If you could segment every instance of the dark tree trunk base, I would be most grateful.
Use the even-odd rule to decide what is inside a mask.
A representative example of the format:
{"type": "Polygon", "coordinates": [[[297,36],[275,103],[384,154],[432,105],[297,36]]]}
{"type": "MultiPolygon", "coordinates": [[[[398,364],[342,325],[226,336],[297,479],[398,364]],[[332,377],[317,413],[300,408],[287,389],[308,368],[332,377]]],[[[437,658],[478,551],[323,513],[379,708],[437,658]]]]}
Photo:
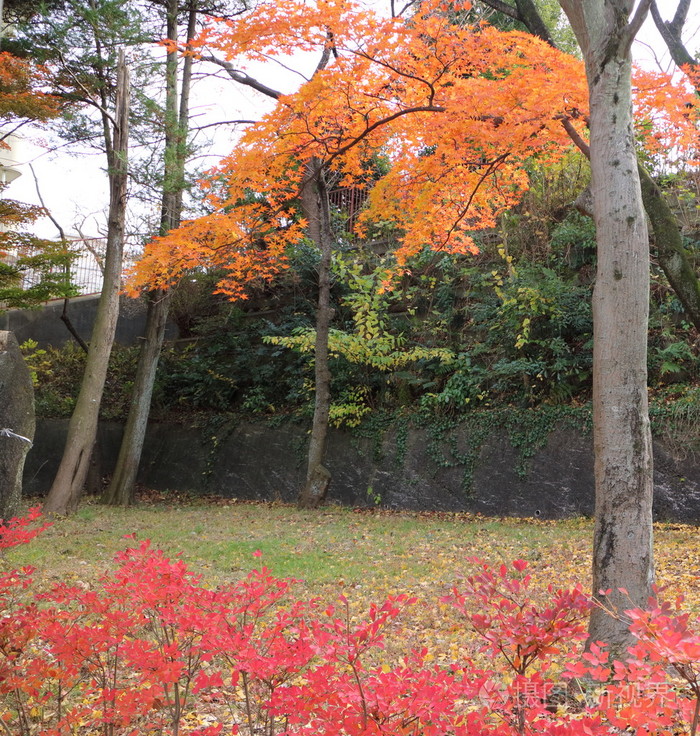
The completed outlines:
{"type": "Polygon", "coordinates": [[[321,464],[315,466],[307,482],[299,499],[299,508],[318,508],[325,500],[331,480],[331,473],[321,464]]]}

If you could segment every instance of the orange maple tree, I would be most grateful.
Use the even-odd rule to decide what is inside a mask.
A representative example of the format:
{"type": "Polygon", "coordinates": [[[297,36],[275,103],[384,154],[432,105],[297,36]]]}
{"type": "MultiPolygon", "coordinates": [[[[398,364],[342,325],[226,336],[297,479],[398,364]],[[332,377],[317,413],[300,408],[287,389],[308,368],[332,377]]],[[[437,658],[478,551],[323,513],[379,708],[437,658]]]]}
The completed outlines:
{"type": "Polygon", "coordinates": [[[695,69],[687,68],[681,76],[660,71],[635,68],[633,78],[635,101],[635,118],[637,122],[637,131],[643,147],[647,154],[655,157],[665,165],[697,164],[699,156],[698,145],[698,122],[700,122],[700,99],[694,79],[695,69]]]}
{"type": "MultiPolygon", "coordinates": [[[[399,269],[425,247],[455,253],[476,252],[474,233],[494,226],[500,214],[517,204],[529,185],[528,164],[553,162],[570,151],[572,139],[585,146],[588,94],[582,63],[528,34],[462,23],[456,5],[447,12],[440,0],[426,0],[410,19],[380,17],[351,0],[319,0],[313,5],[296,0],[263,4],[244,17],[212,25],[184,52],[195,53],[204,46],[224,54],[237,68],[275,56],[314,51],[322,58],[311,78],[294,94],[278,94],[275,108],[247,130],[230,156],[224,158],[205,184],[212,213],[152,242],[136,268],[131,287],[167,287],[189,270],[199,268],[223,270],[217,290],[233,299],[242,298],[251,282],[271,279],[287,266],[287,248],[312,234],[320,252],[318,305],[314,353],[316,397],[306,485],[299,502],[324,496],[330,475],[322,465],[330,402],[330,377],[327,365],[330,313],[330,279],[332,240],[328,191],[331,186],[357,186],[370,190],[368,204],[357,226],[362,234],[374,218],[392,222],[404,233],[394,255],[399,269]],[[318,201],[317,228],[310,227],[302,201],[311,190],[318,201]],[[377,180],[372,167],[378,153],[390,162],[389,171],[377,180]]],[[[643,126],[651,145],[669,139],[659,132],[676,114],[655,115],[660,99],[652,84],[640,85],[651,124],[643,126]]]]}
{"type": "Polygon", "coordinates": [[[45,121],[57,115],[59,111],[59,99],[46,92],[50,79],[46,69],[6,52],[0,52],[0,126],[0,139],[4,137],[22,124],[29,121],[45,121]]]}
{"type": "Polygon", "coordinates": [[[331,475],[323,464],[330,411],[329,333],[331,316],[330,291],[333,242],[328,192],[332,185],[372,187],[372,163],[380,152],[392,163],[388,174],[373,186],[366,216],[395,221],[406,233],[396,255],[399,266],[425,246],[457,253],[475,252],[472,232],[495,225],[496,216],[519,200],[529,183],[523,166],[529,159],[560,157],[571,144],[559,121],[562,116],[581,126],[584,86],[566,86],[565,81],[583,77],[578,61],[527,35],[462,25],[442,10],[439,0],[426,1],[408,22],[400,18],[383,19],[347,0],[321,0],[311,8],[301,2],[286,3],[282,9],[264,5],[242,21],[230,21],[200,39],[238,62],[241,55],[255,60],[275,52],[317,49],[322,63],[296,94],[279,96],[276,108],[248,130],[233,153],[215,170],[209,200],[213,215],[191,222],[151,244],[138,266],[132,285],[166,287],[190,268],[202,267],[225,270],[217,291],[238,299],[253,279],[269,279],[286,266],[286,247],[312,233],[320,254],[314,354],[315,395],[306,480],[298,498],[301,506],[316,506],[324,499],[331,475]],[[317,222],[309,229],[299,209],[317,222]],[[307,206],[310,192],[317,205],[307,206]]]}
{"type": "Polygon", "coordinates": [[[518,201],[528,185],[524,164],[534,157],[553,159],[562,155],[571,143],[559,120],[564,116],[584,125],[586,94],[581,63],[526,34],[462,25],[439,10],[440,2],[426,2],[410,21],[382,18],[346,0],[326,0],[312,8],[301,2],[263,5],[243,19],[224,22],[205,31],[198,42],[225,52],[229,59],[259,60],[273,53],[316,50],[334,57],[293,95],[281,96],[274,110],[248,129],[231,155],[224,159],[205,184],[212,213],[150,244],[133,277],[132,287],[166,286],[190,269],[200,267],[225,269],[218,290],[236,299],[244,295],[245,285],[256,279],[268,279],[285,266],[285,248],[305,236],[305,222],[294,205],[307,181],[304,162],[314,159],[341,184],[369,186],[372,155],[380,152],[391,161],[391,170],[373,187],[365,221],[377,215],[400,224],[406,233],[397,255],[400,263],[425,246],[457,252],[474,251],[472,232],[493,226],[498,215],[518,201]]]}
{"type": "MultiPolygon", "coordinates": [[[[190,269],[204,267],[225,270],[218,289],[232,298],[244,298],[248,283],[270,279],[286,266],[285,248],[305,237],[305,222],[299,215],[298,196],[306,184],[304,162],[314,158],[334,172],[339,186],[372,185],[368,207],[359,225],[376,217],[396,223],[406,233],[395,256],[401,265],[426,246],[453,252],[474,252],[473,232],[494,226],[499,215],[516,204],[528,187],[527,163],[535,158],[546,163],[564,155],[572,142],[561,121],[583,136],[587,118],[587,91],[582,63],[526,33],[501,31],[493,27],[461,25],[454,16],[441,12],[438,0],[424,3],[408,23],[403,18],[382,18],[349,0],[319,0],[314,6],[298,1],[283,4],[265,3],[244,17],[219,22],[205,29],[188,54],[206,45],[242,65],[301,52],[333,53],[332,64],[318,72],[293,95],[281,95],[274,110],[248,129],[232,153],[202,182],[212,213],[150,244],[133,277],[131,287],[168,286],[190,269]],[[373,154],[380,152],[392,162],[389,172],[375,184],[370,170],[373,154]]],[[[697,95],[667,75],[637,69],[635,80],[640,136],[650,154],[673,151],[688,158],[697,143],[697,95]]]]}

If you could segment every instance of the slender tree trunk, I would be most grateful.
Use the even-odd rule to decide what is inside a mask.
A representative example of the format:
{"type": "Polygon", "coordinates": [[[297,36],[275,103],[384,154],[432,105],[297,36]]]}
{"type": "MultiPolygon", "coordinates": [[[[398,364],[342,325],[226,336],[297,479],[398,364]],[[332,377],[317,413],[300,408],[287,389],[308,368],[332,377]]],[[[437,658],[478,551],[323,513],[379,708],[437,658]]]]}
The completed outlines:
{"type": "Polygon", "coordinates": [[[673,60],[678,67],[688,66],[695,67],[699,64],[689,52],[682,41],[682,33],[691,4],[691,0],[679,0],[673,20],[665,23],[659,12],[656,0],[652,0],[651,7],[651,14],[658,30],[664,40],[673,60]]]}
{"type": "MultiPolygon", "coordinates": [[[[145,334],[137,367],[130,409],[115,469],[110,482],[103,495],[102,501],[107,504],[127,506],[133,502],[135,495],[135,484],[144,443],[158,363],[164,339],[171,298],[171,293],[158,290],[149,294],[145,334]]],[[[180,225],[189,113],[189,99],[192,69],[192,56],[186,57],[183,70],[182,86],[178,105],[178,82],[177,78],[178,52],[174,51],[166,56],[166,105],[165,158],[160,231],[161,236],[180,225]]],[[[167,35],[170,40],[178,41],[178,0],[169,0],[167,8],[167,35]]],[[[196,30],[196,2],[192,1],[189,10],[187,36],[188,41],[194,37],[196,30]]]]}
{"type": "Polygon", "coordinates": [[[139,357],[132,396],[132,400],[116,465],[109,484],[103,494],[102,502],[113,505],[127,506],[133,503],[137,476],[146,432],[155,377],[167,322],[169,294],[158,291],[149,293],[148,308],[144,340],[139,357]]]}
{"type": "Polygon", "coordinates": [[[665,274],[670,285],[696,328],[700,330],[700,284],[685,249],[679,224],[665,197],[648,172],[640,164],[639,171],[644,205],[653,229],[655,250],[659,265],[665,274]]]}
{"type": "Polygon", "coordinates": [[[646,605],[654,577],[652,535],[652,454],[647,401],[647,344],[649,281],[648,235],[642,201],[632,124],[630,48],[637,24],[629,20],[634,0],[610,3],[605,0],[561,0],[584,53],[590,95],[592,188],[598,252],[596,281],[593,298],[594,343],[593,398],[596,501],[593,561],[593,594],[602,606],[593,610],[589,630],[590,641],[604,640],[619,655],[632,640],[622,613],[628,607],[646,605]],[[604,608],[615,609],[616,615],[609,615],[604,608]]]}
{"type": "MultiPolygon", "coordinates": [[[[677,219],[660,190],[645,170],[640,173],[645,206],[653,227],[660,266],[664,271],[671,285],[694,325],[700,330],[700,283],[690,262],[682,241],[681,232],[677,219]]],[[[664,41],[675,63],[680,67],[686,66],[697,70],[698,64],[682,42],[682,35],[691,5],[690,0],[678,0],[672,21],[666,22],[661,17],[656,0],[652,0],[650,9],[654,22],[664,41]]],[[[700,93],[700,86],[696,85],[696,92],[700,93]]]]}
{"type": "Polygon", "coordinates": [[[119,311],[127,186],[128,118],[129,104],[129,79],[123,52],[119,52],[117,94],[115,112],[114,143],[108,153],[110,188],[110,200],[107,243],[103,286],[89,348],[85,371],[75,409],[70,421],[64,454],[57,473],[44,505],[45,513],[65,515],[74,512],[77,508],[87,475],[92,449],[96,439],[99,410],[119,311]]]}
{"type": "Polygon", "coordinates": [[[309,163],[310,171],[310,182],[314,182],[317,195],[319,220],[318,224],[320,259],[318,270],[319,279],[314,363],[315,367],[315,405],[309,445],[306,481],[299,494],[298,503],[301,508],[314,508],[323,503],[331,480],[331,474],[323,464],[326,449],[331,399],[330,386],[331,375],[328,363],[328,346],[330,326],[333,313],[330,303],[332,246],[332,234],[328,193],[323,166],[317,160],[309,163]]]}
{"type": "MultiPolygon", "coordinates": [[[[688,317],[699,330],[700,328],[700,284],[683,243],[682,232],[678,219],[669,205],[663,193],[643,166],[639,163],[638,168],[645,210],[651,224],[654,235],[652,250],[671,287],[685,310],[688,317]]],[[[589,216],[593,216],[591,187],[587,187],[577,198],[575,205],[580,212],[589,216]]],[[[585,154],[590,158],[590,148],[579,139],[577,143],[585,154]]]]}
{"type": "Polygon", "coordinates": [[[517,10],[521,20],[524,24],[532,33],[553,46],[555,45],[553,41],[549,30],[543,21],[533,0],[515,0],[517,10]]]}

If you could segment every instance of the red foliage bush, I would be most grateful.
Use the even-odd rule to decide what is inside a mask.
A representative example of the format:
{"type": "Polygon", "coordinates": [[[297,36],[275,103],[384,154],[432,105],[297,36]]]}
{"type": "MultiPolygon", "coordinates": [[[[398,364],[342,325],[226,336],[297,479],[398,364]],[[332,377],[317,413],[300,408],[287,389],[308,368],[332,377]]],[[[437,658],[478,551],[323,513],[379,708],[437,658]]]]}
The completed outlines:
{"type": "MultiPolygon", "coordinates": [[[[0,575],[0,730],[12,735],[102,734],[106,736],[145,734],[219,734],[345,736],[395,735],[406,736],[521,736],[526,733],[565,736],[608,734],[696,734],[700,699],[700,636],[692,630],[680,599],[673,604],[651,600],[648,609],[626,611],[636,642],[625,661],[611,661],[600,642],[583,651],[586,619],[592,603],[580,590],[549,590],[549,604],[538,607],[530,595],[525,561],[495,570],[477,560],[478,571],[444,599],[464,615],[465,625],[479,636],[488,669],[471,660],[435,665],[426,650],[405,652],[393,663],[380,662],[374,654],[383,647],[386,632],[416,601],[401,594],[371,608],[359,621],[352,619],[346,599],[324,609],[319,602],[294,600],[291,581],[274,578],[267,569],[253,571],[244,581],[212,590],[205,587],[180,559],[171,560],[144,542],[117,555],[118,568],[91,587],[60,584],[44,595],[30,592],[31,569],[16,570],[0,575]]],[[[42,530],[35,509],[25,518],[0,526],[0,549],[28,542],[42,530]]]]}

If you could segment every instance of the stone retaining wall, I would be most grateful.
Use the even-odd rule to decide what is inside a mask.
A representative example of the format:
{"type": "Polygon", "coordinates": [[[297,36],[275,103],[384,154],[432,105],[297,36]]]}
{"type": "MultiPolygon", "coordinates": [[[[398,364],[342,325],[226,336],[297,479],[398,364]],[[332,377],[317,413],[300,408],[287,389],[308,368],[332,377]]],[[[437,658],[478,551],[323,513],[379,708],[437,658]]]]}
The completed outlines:
{"type": "MultiPolygon", "coordinates": [[[[457,462],[451,467],[439,467],[429,453],[430,438],[424,429],[412,429],[398,441],[398,432],[388,429],[381,440],[360,439],[342,431],[331,431],[327,464],[333,475],[328,501],[353,506],[380,506],[412,510],[469,511],[491,516],[524,516],[558,518],[593,514],[592,439],[572,429],[562,428],[552,432],[545,447],[533,455],[524,478],[517,471],[521,459],[506,437],[494,433],[484,444],[469,483],[465,483],[465,467],[457,462]]],[[[241,423],[225,430],[195,429],[175,424],[154,424],[149,427],[138,482],[157,490],[176,490],[244,499],[293,501],[304,476],[307,428],[291,424],[273,428],[263,424],[241,423]]],[[[700,523],[700,457],[691,452],[684,458],[675,457],[660,443],[655,441],[655,518],[690,523],[700,523]]],[[[42,495],[50,485],[62,454],[67,420],[38,420],[34,446],[25,465],[25,494],[42,495]]],[[[119,448],[121,425],[104,422],[99,429],[104,473],[111,472],[119,448]]],[[[452,447],[466,439],[455,429],[452,447]]]]}

